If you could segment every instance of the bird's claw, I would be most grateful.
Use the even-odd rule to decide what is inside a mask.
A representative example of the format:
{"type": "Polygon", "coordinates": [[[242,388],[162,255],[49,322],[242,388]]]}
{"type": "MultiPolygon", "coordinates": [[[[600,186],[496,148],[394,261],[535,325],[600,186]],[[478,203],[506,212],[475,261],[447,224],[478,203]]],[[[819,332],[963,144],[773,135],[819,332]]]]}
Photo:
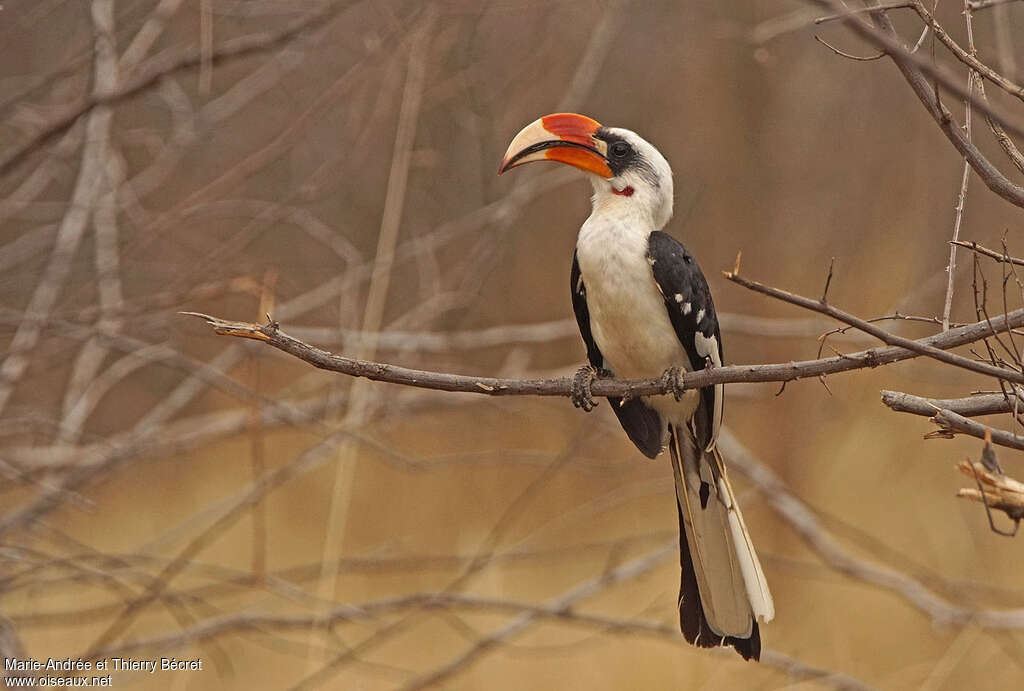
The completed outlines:
{"type": "Polygon", "coordinates": [[[591,391],[591,385],[598,374],[597,369],[590,365],[584,365],[577,370],[572,379],[570,391],[570,396],[574,406],[582,409],[586,412],[593,410],[598,404],[594,401],[591,391]]]}
{"type": "Polygon", "coordinates": [[[662,376],[662,381],[667,388],[667,392],[672,394],[676,401],[680,401],[686,390],[683,381],[684,369],[677,367],[671,367],[666,369],[662,376]]]}

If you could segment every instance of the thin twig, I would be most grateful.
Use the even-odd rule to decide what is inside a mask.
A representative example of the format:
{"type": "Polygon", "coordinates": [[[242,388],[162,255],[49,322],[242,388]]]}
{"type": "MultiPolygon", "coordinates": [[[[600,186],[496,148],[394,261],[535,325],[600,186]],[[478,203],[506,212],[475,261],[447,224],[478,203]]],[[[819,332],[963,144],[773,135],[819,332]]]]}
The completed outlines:
{"type": "MultiPolygon", "coordinates": [[[[81,117],[100,107],[112,107],[159,83],[163,79],[180,72],[196,68],[202,64],[204,57],[202,51],[194,50],[184,54],[169,56],[158,61],[146,71],[133,75],[115,88],[107,89],[97,89],[92,95],[80,102],[63,109],[46,123],[31,137],[0,160],[0,177],[4,176],[34,151],[71,127],[81,117]]],[[[214,49],[209,56],[210,64],[218,64],[274,49],[300,35],[310,28],[319,25],[344,8],[345,4],[338,2],[306,17],[278,32],[271,34],[260,34],[229,42],[214,49]]]]}
{"type": "MultiPolygon", "coordinates": [[[[956,251],[963,219],[967,192],[971,169],[969,161],[965,157],[963,167],[960,186],[956,205],[953,232],[949,250],[949,260],[946,268],[947,276],[947,286],[943,310],[942,325],[943,329],[948,331],[955,284],[956,260],[956,251]]],[[[975,81],[976,73],[973,69],[968,71],[967,88],[967,97],[964,103],[965,112],[964,125],[964,134],[969,142],[972,136],[972,117],[971,98],[975,81]]],[[[970,10],[965,1],[965,17],[970,53],[972,57],[976,53],[974,45],[972,20],[970,10]]],[[[933,33],[941,38],[940,30],[936,24],[932,25],[933,33]]],[[[918,7],[919,11],[925,11],[918,7]]]]}
{"type": "Polygon", "coordinates": [[[968,0],[968,5],[972,11],[984,10],[995,6],[1021,1],[1019,0],[968,0]]]}
{"type": "Polygon", "coordinates": [[[956,240],[954,244],[967,248],[977,253],[993,259],[999,262],[1009,263],[1020,266],[1024,266],[1024,259],[1017,258],[1008,256],[1005,252],[1001,253],[984,247],[973,241],[964,241],[956,240]]]}
{"type": "Polygon", "coordinates": [[[819,36],[815,34],[812,38],[829,49],[838,56],[857,61],[862,61],[864,62],[877,60],[882,58],[886,55],[885,51],[881,51],[876,54],[867,56],[858,56],[844,51],[829,43],[819,36]]]}
{"type": "Polygon", "coordinates": [[[861,15],[869,12],[880,11],[885,11],[906,8],[912,8],[914,2],[908,1],[897,2],[868,6],[868,7],[848,9],[844,12],[828,15],[814,19],[814,24],[821,24],[856,15],[861,15]]]}
{"type": "Polygon", "coordinates": [[[947,409],[942,409],[933,415],[931,420],[942,428],[934,435],[946,437],[955,433],[962,433],[981,439],[986,439],[987,435],[991,435],[991,443],[1019,450],[1024,450],[1024,437],[1018,436],[1009,432],[994,429],[986,425],[976,422],[947,409]]]}
{"type": "MultiPolygon", "coordinates": [[[[973,28],[971,24],[971,10],[969,1],[964,3],[969,47],[965,50],[951,38],[947,32],[942,28],[920,0],[913,0],[908,4],[920,17],[925,24],[931,28],[933,35],[941,41],[950,51],[954,56],[980,77],[988,80],[1003,90],[1024,102],[1024,87],[1014,83],[985,64],[978,60],[973,43],[973,28]]],[[[967,89],[966,100],[971,103],[970,89],[967,89]]]]}
{"type": "Polygon", "coordinates": [[[867,321],[825,303],[800,296],[747,279],[732,272],[723,272],[726,278],[747,288],[798,306],[825,314],[875,337],[887,344],[908,349],[958,367],[1018,383],[1024,384],[1024,374],[985,363],[977,362],[955,354],[944,351],[934,346],[895,335],[867,321]]]}
{"type": "MultiPolygon", "coordinates": [[[[1024,189],[1009,180],[968,140],[948,109],[937,100],[929,78],[933,78],[955,94],[963,98],[969,98],[961,84],[944,70],[940,70],[927,58],[910,52],[904,47],[891,22],[884,12],[871,12],[871,25],[853,17],[844,17],[838,20],[856,34],[887,53],[900,70],[912,89],[954,147],[966,158],[990,190],[1018,207],[1024,207],[1024,189]]],[[[980,99],[973,99],[972,103],[980,111],[990,116],[1016,135],[1024,135],[1024,127],[997,113],[980,99]]],[[[805,0],[825,10],[842,13],[845,8],[832,0],[805,0]]]]}

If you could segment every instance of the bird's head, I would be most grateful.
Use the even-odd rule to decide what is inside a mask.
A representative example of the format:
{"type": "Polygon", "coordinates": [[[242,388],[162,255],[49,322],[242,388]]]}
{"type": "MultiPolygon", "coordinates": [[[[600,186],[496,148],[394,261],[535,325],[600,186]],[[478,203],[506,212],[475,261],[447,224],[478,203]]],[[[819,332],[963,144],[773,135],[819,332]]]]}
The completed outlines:
{"type": "Polygon", "coordinates": [[[662,154],[652,145],[630,130],[604,126],[589,117],[570,113],[560,113],[545,116],[526,126],[513,139],[498,170],[499,174],[519,165],[536,161],[556,161],[576,167],[588,173],[595,191],[593,202],[595,211],[604,210],[648,217],[653,229],[663,229],[672,215],[673,185],[671,168],[662,154]]]}

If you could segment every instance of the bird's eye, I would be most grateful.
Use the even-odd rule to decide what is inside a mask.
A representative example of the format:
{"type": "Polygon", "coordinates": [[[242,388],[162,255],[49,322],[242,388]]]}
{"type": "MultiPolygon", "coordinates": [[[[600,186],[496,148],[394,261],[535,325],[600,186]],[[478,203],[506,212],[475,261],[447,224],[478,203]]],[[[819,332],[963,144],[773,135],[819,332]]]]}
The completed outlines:
{"type": "Polygon", "coordinates": [[[630,151],[630,146],[625,142],[621,141],[617,141],[610,146],[609,151],[612,156],[616,158],[624,158],[630,151]]]}

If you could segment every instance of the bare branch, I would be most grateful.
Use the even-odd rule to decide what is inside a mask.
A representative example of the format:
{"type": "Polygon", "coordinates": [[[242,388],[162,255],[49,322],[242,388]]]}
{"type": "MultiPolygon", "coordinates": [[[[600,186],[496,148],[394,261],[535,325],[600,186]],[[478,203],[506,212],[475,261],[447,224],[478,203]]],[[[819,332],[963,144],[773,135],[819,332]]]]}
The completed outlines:
{"type": "Polygon", "coordinates": [[[998,430],[974,421],[947,409],[942,409],[933,415],[931,420],[942,428],[937,434],[946,436],[950,434],[961,433],[976,437],[980,439],[986,439],[986,435],[991,435],[991,443],[1019,450],[1024,450],[1024,437],[1002,430],[998,430]]]}
{"type": "Polygon", "coordinates": [[[1014,2],[1018,2],[1021,0],[968,0],[967,4],[972,11],[984,10],[994,6],[1006,4],[1014,2]]]}
{"type": "Polygon", "coordinates": [[[838,56],[852,60],[865,62],[877,60],[882,58],[886,55],[885,51],[881,51],[873,55],[865,56],[858,56],[844,51],[840,49],[823,39],[818,35],[814,35],[815,40],[829,49],[838,56]]]}
{"type": "MultiPolygon", "coordinates": [[[[212,326],[216,333],[260,341],[322,369],[383,382],[446,391],[495,395],[571,396],[571,378],[519,380],[469,376],[412,369],[384,363],[363,361],[333,354],[300,341],[281,331],[277,323],[262,325],[229,321],[199,313],[185,311],[185,315],[199,317],[212,326]]],[[[866,326],[901,344],[886,348],[878,348],[822,359],[763,365],[736,365],[684,373],[683,384],[687,390],[722,383],[781,382],[888,364],[977,341],[1009,328],[1024,326],[1024,308],[1010,313],[914,341],[894,336],[868,324],[866,326]],[[902,343],[910,343],[910,348],[902,347],[902,343]]],[[[671,385],[660,377],[646,380],[596,379],[592,386],[593,395],[634,397],[669,393],[671,385]]],[[[1011,371],[993,368],[1002,376],[1015,374],[1011,371]]],[[[965,360],[973,365],[983,365],[956,356],[956,361],[965,360]]],[[[819,307],[821,303],[801,298],[819,307]]],[[[838,314],[848,315],[825,305],[838,314]]]]}
{"type": "Polygon", "coordinates": [[[998,252],[984,247],[973,241],[963,241],[957,240],[952,243],[970,249],[977,253],[996,260],[997,261],[1022,266],[1024,266],[1024,260],[1012,257],[1004,253],[998,252]]]}
{"type": "MultiPolygon", "coordinates": [[[[966,50],[956,43],[938,23],[920,0],[913,0],[907,5],[917,13],[925,24],[930,27],[934,35],[952,52],[955,57],[983,78],[988,80],[1010,94],[1024,101],[1024,87],[1014,83],[977,59],[974,49],[966,50]]],[[[967,88],[967,96],[970,97],[970,88],[967,88]]],[[[973,99],[968,98],[968,103],[973,99]]]]}
{"type": "Polygon", "coordinates": [[[797,295],[744,278],[733,272],[723,272],[726,278],[747,288],[798,306],[825,314],[875,337],[887,344],[902,347],[958,367],[1017,383],[1024,384],[1024,374],[1019,372],[972,360],[952,353],[946,352],[934,346],[895,335],[867,321],[838,309],[822,301],[817,301],[797,295]]]}
{"type": "MultiPolygon", "coordinates": [[[[1017,207],[1024,207],[1024,189],[1011,181],[996,168],[967,137],[948,109],[938,99],[929,78],[934,79],[955,94],[971,102],[974,107],[1018,136],[1024,136],[1024,127],[995,112],[984,100],[970,96],[962,86],[944,70],[940,70],[926,57],[912,53],[904,47],[891,22],[883,11],[871,12],[872,25],[853,17],[845,15],[838,20],[857,35],[887,53],[897,66],[912,89],[954,147],[967,159],[989,189],[1017,207]]],[[[843,6],[831,0],[806,0],[823,9],[842,14],[843,6]]]]}
{"type": "MultiPolygon", "coordinates": [[[[80,118],[101,106],[110,107],[136,95],[174,74],[200,66],[206,57],[201,50],[193,50],[183,54],[168,56],[159,60],[148,69],[133,75],[113,88],[98,90],[82,101],[66,108],[53,117],[30,138],[0,160],[0,178],[7,174],[31,153],[68,129],[80,118]]],[[[270,34],[259,34],[228,42],[212,51],[209,56],[211,63],[221,63],[274,49],[300,35],[308,29],[324,23],[347,6],[340,3],[334,3],[278,32],[270,34]]]]}
{"type": "Polygon", "coordinates": [[[953,399],[933,399],[902,392],[881,390],[882,402],[894,411],[910,413],[931,418],[942,410],[949,410],[965,417],[1008,413],[1013,411],[1013,403],[1002,394],[990,394],[953,399]]]}
{"type": "Polygon", "coordinates": [[[828,15],[814,19],[814,24],[821,24],[856,15],[861,15],[869,12],[880,11],[885,11],[913,7],[913,1],[903,1],[899,2],[889,3],[859,8],[848,9],[844,12],[828,15]]]}
{"type": "MultiPolygon", "coordinates": [[[[961,182],[957,199],[952,237],[949,249],[949,260],[946,268],[947,276],[947,286],[942,319],[943,330],[948,330],[955,287],[957,243],[962,225],[971,169],[969,161],[965,159],[962,166],[961,182]]],[[[968,98],[965,100],[964,133],[969,142],[972,137],[972,115],[971,98],[977,72],[972,70],[968,72],[967,91],[968,98]]],[[[970,52],[969,58],[975,54],[972,18],[969,10],[965,15],[970,52]]],[[[936,36],[942,37],[946,35],[936,24],[931,25],[936,36]]],[[[919,4],[914,6],[918,11],[927,13],[919,4]]]]}

